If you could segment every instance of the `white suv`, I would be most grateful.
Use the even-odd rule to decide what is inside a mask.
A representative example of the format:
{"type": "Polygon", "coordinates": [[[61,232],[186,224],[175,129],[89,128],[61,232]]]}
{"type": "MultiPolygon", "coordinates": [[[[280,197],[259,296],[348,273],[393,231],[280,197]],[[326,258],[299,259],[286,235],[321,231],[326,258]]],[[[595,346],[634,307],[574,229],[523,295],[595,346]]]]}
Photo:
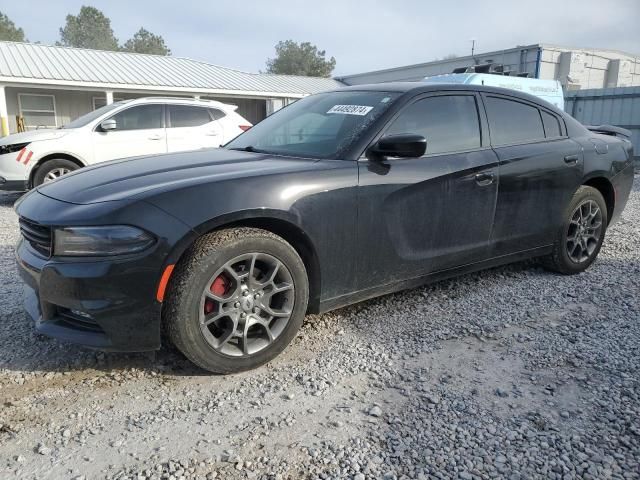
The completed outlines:
{"type": "Polygon", "coordinates": [[[252,126],[248,121],[235,112],[235,106],[214,101],[171,98],[142,98],[110,104],[85,115],[56,130],[38,130],[11,135],[0,139],[0,190],[27,190],[84,166],[115,159],[216,147],[226,143],[252,126]]]}

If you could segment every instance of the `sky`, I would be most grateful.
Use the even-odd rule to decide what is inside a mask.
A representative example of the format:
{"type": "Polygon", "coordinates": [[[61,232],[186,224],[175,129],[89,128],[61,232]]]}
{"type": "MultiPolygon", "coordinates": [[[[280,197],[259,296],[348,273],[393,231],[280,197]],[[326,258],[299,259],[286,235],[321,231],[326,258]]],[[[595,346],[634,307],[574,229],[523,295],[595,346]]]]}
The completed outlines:
{"type": "Polygon", "coordinates": [[[163,36],[174,56],[186,57],[250,72],[264,71],[266,59],[274,56],[274,45],[281,40],[309,41],[336,58],[336,76],[430,61],[452,54],[460,56],[470,54],[472,37],[476,43],[476,53],[538,43],[620,50],[640,55],[640,0],[539,0],[526,2],[515,0],[451,0],[447,1],[409,0],[364,1],[346,0],[297,1],[293,0],[238,0],[234,1],[210,0],[108,0],[31,0],[15,1],[1,0],[0,10],[25,31],[28,40],[51,44],[59,39],[59,28],[64,25],[67,13],[77,14],[82,4],[91,5],[103,11],[111,20],[116,37],[123,43],[141,27],[163,36]]]}

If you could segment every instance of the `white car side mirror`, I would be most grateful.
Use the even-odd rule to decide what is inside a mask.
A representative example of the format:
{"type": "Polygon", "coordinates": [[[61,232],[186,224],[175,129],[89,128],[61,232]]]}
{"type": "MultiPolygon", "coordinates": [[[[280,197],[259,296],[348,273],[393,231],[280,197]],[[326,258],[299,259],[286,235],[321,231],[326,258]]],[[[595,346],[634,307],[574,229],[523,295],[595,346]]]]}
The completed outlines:
{"type": "Polygon", "coordinates": [[[104,121],[100,124],[101,131],[108,131],[117,129],[117,124],[116,120],[112,119],[109,119],[104,121]]]}

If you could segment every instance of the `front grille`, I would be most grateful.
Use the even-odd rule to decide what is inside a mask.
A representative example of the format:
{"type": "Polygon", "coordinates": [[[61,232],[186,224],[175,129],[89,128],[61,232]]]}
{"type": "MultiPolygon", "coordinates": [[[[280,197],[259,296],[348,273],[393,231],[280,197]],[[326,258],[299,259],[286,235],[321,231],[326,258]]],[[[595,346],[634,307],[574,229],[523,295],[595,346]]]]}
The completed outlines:
{"type": "Polygon", "coordinates": [[[19,220],[20,231],[25,240],[39,253],[47,257],[50,257],[52,252],[52,232],[50,227],[43,226],[21,217],[19,220]]]}

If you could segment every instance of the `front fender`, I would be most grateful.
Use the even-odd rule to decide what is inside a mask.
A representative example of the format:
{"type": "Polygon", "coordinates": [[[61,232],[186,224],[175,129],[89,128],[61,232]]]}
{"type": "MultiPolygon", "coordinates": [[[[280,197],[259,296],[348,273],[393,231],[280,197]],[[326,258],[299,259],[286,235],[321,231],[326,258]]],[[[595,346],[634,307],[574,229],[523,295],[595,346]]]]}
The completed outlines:
{"type": "Polygon", "coordinates": [[[296,222],[295,217],[287,212],[270,209],[249,209],[245,210],[221,215],[205,221],[194,227],[176,244],[167,258],[165,264],[167,265],[177,263],[185,252],[199,237],[213,231],[227,226],[240,225],[244,225],[258,222],[265,223],[275,219],[285,223],[296,229],[306,237],[312,246],[313,243],[296,222]]]}
{"type": "Polygon", "coordinates": [[[186,224],[193,230],[175,246],[167,263],[175,263],[196,238],[220,227],[235,224],[254,225],[271,230],[282,236],[294,229],[312,249],[322,272],[322,288],[320,294],[323,299],[342,295],[352,291],[355,286],[357,266],[355,252],[358,246],[356,235],[357,213],[357,172],[355,162],[344,161],[336,164],[337,168],[240,178],[201,184],[152,196],[145,199],[186,224]]]}

